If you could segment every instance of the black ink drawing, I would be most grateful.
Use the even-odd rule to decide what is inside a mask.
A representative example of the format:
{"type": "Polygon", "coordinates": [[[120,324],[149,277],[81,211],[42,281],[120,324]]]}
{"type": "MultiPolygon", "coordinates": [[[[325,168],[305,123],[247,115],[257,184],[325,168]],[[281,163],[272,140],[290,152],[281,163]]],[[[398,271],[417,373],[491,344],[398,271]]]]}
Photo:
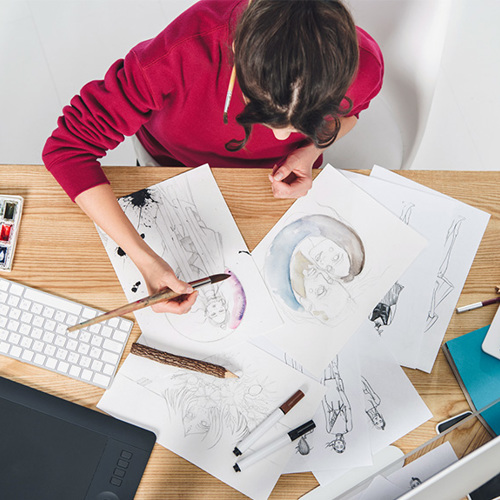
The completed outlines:
{"type": "Polygon", "coordinates": [[[307,436],[313,432],[314,432],[314,430],[307,433],[300,438],[298,443],[296,447],[295,446],[296,452],[303,456],[308,455],[313,448],[310,445],[307,440],[307,436]]]}
{"type": "Polygon", "coordinates": [[[272,290],[286,307],[289,314],[296,315],[332,326],[340,322],[354,302],[349,290],[349,284],[362,272],[365,261],[365,252],[363,244],[356,231],[332,216],[316,214],[302,217],[284,227],[275,237],[268,251],[264,268],[266,280],[272,290]]]}
{"type": "MultiPolygon", "coordinates": [[[[194,201],[188,181],[179,179],[175,187],[160,184],[123,197],[119,201],[125,213],[137,230],[159,256],[168,262],[178,277],[185,281],[192,281],[209,275],[226,272],[232,277],[217,285],[200,288],[198,298],[189,315],[185,315],[181,318],[173,315],[165,315],[166,319],[178,332],[192,340],[207,342],[215,341],[225,337],[237,329],[241,322],[246,308],[246,297],[239,279],[225,266],[221,233],[207,226],[202,218],[194,201]],[[199,328],[192,327],[199,324],[199,328]]],[[[135,293],[139,288],[137,275],[130,285],[130,289],[135,293]]],[[[126,255],[121,249],[116,248],[118,255],[126,255]]]]}
{"type": "Polygon", "coordinates": [[[417,477],[412,477],[410,481],[410,489],[414,489],[415,488],[421,484],[422,484],[422,481],[417,477]]]}
{"type": "Polygon", "coordinates": [[[338,355],[328,366],[325,370],[323,382],[327,389],[322,401],[322,405],[324,413],[327,433],[334,435],[334,439],[326,443],[326,446],[331,448],[339,454],[345,452],[347,444],[345,437],[353,428],[352,419],[352,412],[350,403],[345,391],[344,383],[339,371],[338,364],[338,355]]]}
{"type": "Polygon", "coordinates": [[[439,318],[438,310],[439,306],[454,289],[454,285],[447,275],[448,268],[453,251],[453,248],[460,231],[460,227],[465,218],[460,216],[459,215],[452,223],[448,230],[444,245],[445,254],[439,269],[432,296],[431,304],[429,309],[425,331],[429,331],[439,318]]]}
{"type": "Polygon", "coordinates": [[[383,332],[382,326],[387,326],[391,324],[394,318],[395,313],[399,296],[404,287],[400,283],[396,282],[372,311],[368,319],[373,322],[375,330],[380,334],[383,332]]]}
{"type": "Polygon", "coordinates": [[[381,398],[379,397],[365,377],[361,376],[361,379],[363,388],[363,392],[365,399],[365,411],[373,426],[374,427],[379,430],[385,430],[386,423],[380,411],[381,398]]]}

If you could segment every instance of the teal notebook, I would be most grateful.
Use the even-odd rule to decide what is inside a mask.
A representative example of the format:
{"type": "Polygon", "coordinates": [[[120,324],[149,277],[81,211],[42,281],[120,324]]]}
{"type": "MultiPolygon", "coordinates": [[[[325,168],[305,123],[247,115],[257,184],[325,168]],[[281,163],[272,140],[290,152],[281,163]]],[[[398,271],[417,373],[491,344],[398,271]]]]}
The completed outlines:
{"type": "MultiPolygon", "coordinates": [[[[490,325],[484,327],[443,343],[443,351],[467,399],[473,410],[480,410],[500,397],[500,360],[482,351],[481,346],[488,330],[490,325]]],[[[500,404],[497,404],[482,413],[482,421],[493,435],[500,435],[500,404]]]]}

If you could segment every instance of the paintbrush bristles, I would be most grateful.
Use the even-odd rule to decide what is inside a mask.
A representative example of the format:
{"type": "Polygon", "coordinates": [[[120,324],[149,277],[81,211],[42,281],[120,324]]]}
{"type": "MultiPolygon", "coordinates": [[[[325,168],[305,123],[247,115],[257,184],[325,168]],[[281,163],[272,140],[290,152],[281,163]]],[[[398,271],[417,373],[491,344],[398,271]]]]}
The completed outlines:
{"type": "Polygon", "coordinates": [[[231,275],[227,274],[222,273],[224,274],[220,274],[212,275],[210,277],[212,285],[213,284],[220,282],[230,277],[230,276],[231,275]]]}

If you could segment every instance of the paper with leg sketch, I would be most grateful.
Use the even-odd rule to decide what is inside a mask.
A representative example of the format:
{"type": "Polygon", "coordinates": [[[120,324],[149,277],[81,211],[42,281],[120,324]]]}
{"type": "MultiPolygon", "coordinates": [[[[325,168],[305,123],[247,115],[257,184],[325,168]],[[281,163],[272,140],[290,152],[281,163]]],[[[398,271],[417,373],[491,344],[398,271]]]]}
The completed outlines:
{"type": "Polygon", "coordinates": [[[365,321],[372,325],[373,332],[385,340],[400,365],[415,368],[418,362],[420,343],[426,327],[429,308],[438,271],[441,264],[443,239],[454,216],[455,203],[440,196],[401,186],[394,183],[368,176],[346,171],[342,173],[349,179],[381,203],[404,222],[427,239],[429,243],[408,269],[384,295],[365,321]]]}
{"type": "Polygon", "coordinates": [[[419,355],[416,367],[427,372],[431,371],[453,312],[487,226],[490,217],[488,213],[437,192],[376,165],[371,172],[372,176],[425,192],[439,195],[449,201],[453,201],[455,205],[452,217],[448,217],[448,228],[443,237],[442,250],[438,272],[436,278],[430,303],[428,309],[427,321],[420,345],[419,355]]]}
{"type": "Polygon", "coordinates": [[[387,349],[378,340],[373,337],[372,332],[361,329],[356,335],[361,348],[359,354],[363,391],[365,398],[365,412],[369,424],[370,440],[373,454],[399,439],[432,418],[432,414],[402,369],[387,349]]]}
{"type": "Polygon", "coordinates": [[[307,435],[303,436],[295,448],[295,451],[283,472],[287,473],[320,470],[343,469],[372,464],[372,455],[368,430],[368,423],[365,413],[365,404],[361,381],[360,367],[358,361],[358,346],[355,338],[349,340],[342,350],[325,368],[321,382],[326,386],[326,392],[313,419],[317,427],[307,435]]]}
{"type": "Polygon", "coordinates": [[[269,333],[269,339],[317,376],[321,376],[323,370],[357,329],[380,299],[407,268],[426,245],[426,240],[331,166],[327,166],[320,172],[307,196],[297,200],[254,250],[253,255],[284,321],[284,325],[269,333]],[[381,239],[381,229],[385,235],[381,239]]]}
{"type": "MultiPolygon", "coordinates": [[[[134,313],[143,333],[141,342],[176,354],[195,356],[209,355],[254,335],[260,334],[281,324],[281,320],[240,233],[208,166],[204,165],[150,187],[119,199],[120,205],[137,230],[154,251],[169,263],[178,277],[186,281],[192,281],[209,275],[227,272],[232,277],[220,283],[199,288],[199,296],[190,313],[183,315],[154,313],[150,307],[134,313]]],[[[100,235],[127,298],[131,302],[148,295],[144,280],[133,263],[112,240],[99,230],[100,235]]]]}
{"type": "MultiPolygon", "coordinates": [[[[386,341],[375,338],[369,326],[365,324],[355,335],[354,340],[358,343],[362,390],[364,401],[363,412],[367,423],[372,454],[376,453],[432,418],[432,414],[404,372],[385,345],[386,341]]],[[[320,484],[327,484],[342,474],[332,467],[331,471],[313,469],[314,474],[320,484]]]]}
{"type": "Polygon", "coordinates": [[[305,393],[305,397],[247,451],[242,458],[312,418],[324,393],[324,387],[249,343],[245,343],[231,348],[206,360],[242,373],[239,379],[221,379],[207,375],[163,365],[150,360],[130,355],[116,376],[110,389],[106,391],[98,405],[100,409],[116,417],[156,432],[158,443],[186,459],[238,490],[254,499],[267,499],[297,443],[292,443],[257,463],[240,472],[235,472],[233,466],[237,460],[232,451],[239,441],[299,389],[305,393]]]}

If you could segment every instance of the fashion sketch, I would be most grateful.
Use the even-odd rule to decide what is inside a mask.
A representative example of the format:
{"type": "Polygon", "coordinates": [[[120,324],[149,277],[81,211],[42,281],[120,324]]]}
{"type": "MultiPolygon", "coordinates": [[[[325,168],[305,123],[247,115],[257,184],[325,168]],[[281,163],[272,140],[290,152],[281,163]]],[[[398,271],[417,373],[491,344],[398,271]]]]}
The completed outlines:
{"type": "Polygon", "coordinates": [[[283,228],[276,236],[268,250],[265,262],[264,272],[267,283],[291,316],[332,326],[340,322],[356,302],[350,291],[351,284],[364,268],[365,252],[363,244],[356,231],[336,218],[321,214],[314,214],[301,217],[283,228]]]}
{"type": "MultiPolygon", "coordinates": [[[[246,308],[246,297],[242,286],[236,275],[227,268],[224,262],[222,238],[220,233],[207,226],[202,217],[194,200],[188,183],[179,181],[175,187],[158,185],[133,193],[120,199],[120,205],[139,233],[152,247],[157,253],[169,263],[178,278],[184,281],[192,281],[210,275],[224,272],[230,274],[230,278],[219,284],[200,288],[198,298],[189,315],[181,318],[174,315],[164,315],[170,324],[180,333],[194,340],[210,342],[222,338],[235,330],[241,322],[246,308]],[[200,334],[199,329],[192,329],[193,322],[207,327],[204,334],[200,334]]],[[[131,289],[134,293],[141,289],[141,280],[134,280],[131,284],[131,289]]],[[[123,251],[118,248],[117,252],[120,256],[123,251]]]]}
{"type": "Polygon", "coordinates": [[[381,400],[368,381],[365,377],[361,376],[362,385],[363,389],[363,394],[365,398],[365,411],[373,426],[375,428],[379,430],[385,430],[386,423],[380,411],[381,400]]]}
{"type": "Polygon", "coordinates": [[[345,436],[353,430],[351,405],[345,391],[344,383],[340,374],[338,366],[338,355],[328,366],[325,370],[323,382],[327,389],[322,401],[326,427],[327,432],[333,436],[332,440],[325,445],[338,453],[343,453],[346,449],[347,445],[345,436]]]}
{"type": "MultiPolygon", "coordinates": [[[[405,287],[397,281],[375,307],[369,316],[369,320],[373,322],[373,326],[379,335],[383,332],[382,326],[387,326],[391,324],[394,318],[400,293],[405,287]]],[[[413,209],[416,204],[409,202],[402,202],[401,212],[399,218],[407,225],[409,225],[413,209]]]]}
{"type": "Polygon", "coordinates": [[[444,245],[444,257],[440,266],[435,284],[433,290],[430,308],[428,313],[425,331],[429,331],[438,320],[439,316],[439,306],[454,289],[455,287],[452,281],[448,278],[447,273],[451,258],[452,258],[454,246],[460,231],[461,224],[466,219],[460,216],[454,219],[448,230],[444,245]]]}

